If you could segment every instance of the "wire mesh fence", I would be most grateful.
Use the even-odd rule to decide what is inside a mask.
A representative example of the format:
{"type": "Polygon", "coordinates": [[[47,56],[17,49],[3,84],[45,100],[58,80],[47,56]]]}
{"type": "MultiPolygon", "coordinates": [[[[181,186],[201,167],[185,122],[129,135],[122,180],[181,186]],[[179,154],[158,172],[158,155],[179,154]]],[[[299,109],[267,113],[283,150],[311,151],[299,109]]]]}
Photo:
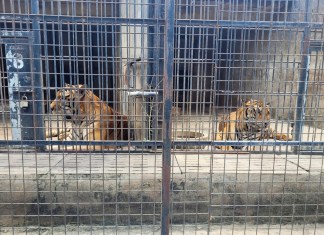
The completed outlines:
{"type": "Polygon", "coordinates": [[[48,232],[53,234],[68,233],[174,233],[247,234],[270,233],[322,234],[323,230],[323,113],[323,0],[215,0],[197,1],[130,0],[112,1],[0,0],[0,60],[1,82],[0,96],[1,106],[0,137],[0,232],[11,234],[48,232]]]}

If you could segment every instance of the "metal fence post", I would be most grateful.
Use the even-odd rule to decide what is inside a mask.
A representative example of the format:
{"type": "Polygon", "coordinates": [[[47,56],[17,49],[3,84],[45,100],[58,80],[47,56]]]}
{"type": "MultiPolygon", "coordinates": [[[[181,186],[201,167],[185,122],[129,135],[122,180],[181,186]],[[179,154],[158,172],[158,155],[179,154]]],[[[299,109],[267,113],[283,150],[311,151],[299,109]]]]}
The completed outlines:
{"type": "Polygon", "coordinates": [[[163,127],[163,152],[162,175],[162,225],[161,234],[169,234],[170,212],[170,190],[171,146],[171,119],[172,97],[173,72],[174,42],[174,0],[165,0],[165,31],[164,54],[164,61],[163,84],[163,95],[164,111],[163,118],[164,116],[163,127]]]}
{"type": "MultiPolygon", "coordinates": [[[[37,19],[33,19],[32,23],[33,35],[33,65],[32,70],[33,78],[34,100],[33,98],[34,106],[34,118],[35,136],[35,140],[45,140],[45,135],[44,116],[43,118],[44,110],[44,106],[43,99],[44,101],[43,88],[43,79],[41,75],[42,74],[41,63],[41,52],[40,48],[41,44],[40,35],[40,27],[39,23],[37,19]]],[[[39,0],[33,0],[31,4],[31,12],[36,15],[39,14],[39,0]]],[[[36,145],[38,150],[44,150],[45,146],[36,145]]]]}
{"type": "MultiPolygon", "coordinates": [[[[161,63],[163,54],[163,50],[164,42],[163,37],[159,37],[160,34],[163,33],[160,23],[157,23],[148,27],[149,32],[148,47],[149,48],[148,75],[147,83],[151,90],[162,90],[160,83],[161,78],[163,74],[163,64],[161,63]]],[[[162,133],[158,130],[161,126],[162,112],[162,96],[161,92],[156,96],[152,97],[152,98],[153,106],[148,108],[152,108],[151,119],[151,126],[152,132],[150,136],[150,140],[161,140],[162,133]]],[[[149,18],[163,19],[163,8],[160,0],[150,0],[149,18]]]]}
{"type": "Polygon", "coordinates": [[[34,65],[34,44],[32,33],[28,31],[20,32],[3,31],[1,34],[1,40],[5,45],[6,61],[8,77],[8,90],[9,96],[10,118],[12,129],[12,139],[22,141],[19,145],[14,144],[15,147],[25,147],[29,144],[29,147],[44,148],[39,145],[31,142],[27,144],[23,141],[28,140],[44,140],[44,125],[42,116],[43,114],[43,104],[42,87],[40,86],[38,90],[35,86],[40,78],[34,77],[34,72],[39,70],[34,65]]]}
{"type": "MultiPolygon", "coordinates": [[[[301,56],[302,54],[301,63],[300,78],[298,86],[298,92],[296,112],[295,116],[294,139],[296,141],[301,141],[301,137],[303,125],[305,114],[306,99],[308,84],[309,70],[310,54],[309,56],[310,50],[310,37],[311,31],[310,27],[311,15],[311,1],[305,1],[305,22],[309,24],[304,29],[301,45],[301,56]]],[[[299,147],[295,145],[294,152],[297,152],[299,147]]]]}

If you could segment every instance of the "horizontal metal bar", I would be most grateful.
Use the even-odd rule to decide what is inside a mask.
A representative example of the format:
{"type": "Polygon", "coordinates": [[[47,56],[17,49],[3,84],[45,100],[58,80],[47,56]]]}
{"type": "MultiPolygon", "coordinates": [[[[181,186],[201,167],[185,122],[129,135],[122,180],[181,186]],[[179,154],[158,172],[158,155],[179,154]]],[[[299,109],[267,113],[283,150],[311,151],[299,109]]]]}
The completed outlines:
{"type": "Polygon", "coordinates": [[[135,97],[150,96],[155,96],[159,94],[159,92],[149,91],[131,91],[126,93],[128,94],[126,95],[135,97]]]}
{"type": "Polygon", "coordinates": [[[187,145],[192,146],[197,145],[202,146],[202,145],[223,146],[324,146],[324,142],[320,141],[271,141],[273,142],[267,141],[175,141],[174,140],[173,145],[179,146],[177,145],[187,145]]]}
{"type": "Polygon", "coordinates": [[[234,28],[232,27],[245,28],[280,28],[284,30],[287,28],[303,28],[308,27],[316,29],[320,29],[323,28],[324,23],[303,22],[273,21],[236,21],[214,20],[198,20],[184,19],[180,19],[176,21],[176,25],[204,26],[217,27],[227,27],[234,28]]]}
{"type": "MultiPolygon", "coordinates": [[[[41,22],[53,22],[80,23],[118,24],[150,25],[165,24],[165,19],[153,19],[145,18],[141,19],[135,18],[104,17],[94,17],[66,16],[44,15],[29,15],[25,14],[15,15],[7,13],[2,13],[0,16],[0,20],[21,20],[28,21],[37,20],[41,22]]],[[[315,29],[319,29],[323,28],[323,23],[306,22],[270,21],[235,21],[219,20],[197,19],[194,20],[190,19],[179,19],[175,21],[175,26],[189,25],[192,26],[209,26],[213,28],[218,27],[260,28],[281,28],[284,30],[287,28],[301,28],[310,27],[315,29]]]]}
{"type": "Polygon", "coordinates": [[[310,51],[324,51],[324,42],[322,41],[310,41],[310,51]]]}
{"type": "MultiPolygon", "coordinates": [[[[313,142],[311,141],[272,141],[274,142],[266,141],[238,141],[240,142],[234,141],[225,141],[227,142],[221,141],[209,141],[211,142],[206,141],[207,142],[203,141],[199,142],[199,145],[203,145],[224,146],[324,146],[324,142],[320,141],[313,142]]],[[[191,143],[192,141],[188,142],[184,141],[178,142],[180,141],[175,141],[174,144],[179,145],[183,144],[190,145],[195,145],[198,143],[191,143]]]]}
{"type": "Polygon", "coordinates": [[[65,146],[72,145],[89,146],[91,145],[104,146],[108,145],[113,146],[163,146],[163,142],[161,141],[130,141],[132,142],[126,141],[83,141],[79,140],[71,141],[67,141],[45,140],[9,140],[11,141],[0,140],[0,146],[4,146],[13,145],[17,146],[26,145],[33,147],[34,146],[39,147],[37,146],[50,145],[58,145],[65,146]]]}
{"type": "Polygon", "coordinates": [[[34,92],[34,90],[26,87],[21,87],[17,88],[13,88],[12,91],[16,93],[27,93],[34,92]]]}
{"type": "Polygon", "coordinates": [[[20,37],[20,38],[23,37],[28,38],[32,36],[32,33],[28,31],[15,31],[1,30],[0,33],[0,37],[6,39],[4,38],[20,37]]]}
{"type": "MultiPolygon", "coordinates": [[[[255,91],[244,91],[228,90],[221,90],[215,89],[214,92],[222,93],[227,94],[246,95],[249,94],[255,94],[255,91]]],[[[280,91],[276,93],[276,96],[285,96],[288,94],[284,92],[280,92],[280,91]]],[[[298,93],[299,92],[294,92],[292,91],[288,93],[291,95],[297,95],[298,93]]],[[[262,93],[267,92],[260,89],[259,92],[262,93]]]]}
{"type": "Polygon", "coordinates": [[[126,18],[104,17],[92,17],[94,16],[88,17],[72,16],[38,15],[29,15],[23,14],[15,15],[7,13],[2,13],[0,16],[0,20],[18,20],[29,21],[36,20],[41,23],[45,22],[53,22],[62,23],[62,22],[78,24],[79,23],[88,23],[111,24],[124,24],[145,25],[154,25],[164,23],[164,20],[160,19],[152,19],[126,18]]]}
{"type": "MultiPolygon", "coordinates": [[[[96,145],[102,146],[106,145],[115,146],[163,146],[163,141],[109,141],[72,141],[32,140],[9,140],[11,141],[0,140],[0,146],[17,145],[28,145],[32,146],[49,145],[60,145],[64,146],[71,145],[79,145],[83,146],[96,145]]],[[[172,142],[172,146],[324,146],[324,141],[271,141],[273,142],[265,141],[191,141],[180,141],[176,140],[172,142]]]]}

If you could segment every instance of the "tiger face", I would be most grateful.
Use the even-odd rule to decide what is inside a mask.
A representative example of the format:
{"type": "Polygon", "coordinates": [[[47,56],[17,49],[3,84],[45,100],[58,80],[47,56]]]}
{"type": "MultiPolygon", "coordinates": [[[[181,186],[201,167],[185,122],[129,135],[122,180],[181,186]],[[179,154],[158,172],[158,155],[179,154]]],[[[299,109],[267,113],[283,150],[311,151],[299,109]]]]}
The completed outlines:
{"type": "Polygon", "coordinates": [[[263,128],[267,128],[269,125],[270,120],[271,116],[270,109],[270,103],[264,104],[264,102],[260,100],[255,100],[251,99],[251,100],[244,102],[242,107],[243,111],[243,116],[246,123],[249,127],[255,131],[259,131],[263,128]]]}
{"type": "Polygon", "coordinates": [[[51,103],[50,106],[53,113],[61,114],[63,116],[67,119],[70,120],[76,115],[79,113],[80,105],[80,101],[84,95],[85,91],[85,86],[83,85],[73,85],[65,84],[65,87],[57,92],[56,97],[51,103]]]}

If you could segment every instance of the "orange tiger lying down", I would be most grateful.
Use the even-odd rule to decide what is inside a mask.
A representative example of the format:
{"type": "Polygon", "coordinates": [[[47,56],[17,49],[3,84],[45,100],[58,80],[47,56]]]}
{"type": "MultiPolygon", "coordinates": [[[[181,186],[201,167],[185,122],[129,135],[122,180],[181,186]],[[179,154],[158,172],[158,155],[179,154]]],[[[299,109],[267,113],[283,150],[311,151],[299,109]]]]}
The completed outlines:
{"type": "MultiPolygon", "coordinates": [[[[271,116],[270,109],[270,104],[265,104],[259,100],[255,100],[251,99],[251,100],[242,103],[242,107],[239,108],[235,111],[223,117],[219,124],[218,131],[216,135],[216,140],[221,141],[253,140],[272,139],[288,141],[286,140],[292,140],[291,136],[284,134],[276,133],[270,126],[270,120],[271,116]]],[[[243,146],[216,146],[223,150],[230,150],[234,148],[243,148],[243,146]]]]}
{"type": "MultiPolygon", "coordinates": [[[[66,121],[70,121],[72,124],[72,129],[62,129],[57,131],[53,131],[46,135],[47,138],[52,137],[58,137],[59,140],[87,140],[91,141],[100,140],[129,140],[131,136],[130,135],[129,123],[127,117],[120,114],[113,109],[105,102],[101,100],[90,90],[86,89],[85,85],[72,85],[66,84],[65,87],[57,92],[56,97],[51,103],[51,110],[55,113],[62,115],[66,121]]],[[[87,149],[92,149],[99,150],[103,148],[111,148],[108,146],[99,146],[83,146],[87,149]]]]}

